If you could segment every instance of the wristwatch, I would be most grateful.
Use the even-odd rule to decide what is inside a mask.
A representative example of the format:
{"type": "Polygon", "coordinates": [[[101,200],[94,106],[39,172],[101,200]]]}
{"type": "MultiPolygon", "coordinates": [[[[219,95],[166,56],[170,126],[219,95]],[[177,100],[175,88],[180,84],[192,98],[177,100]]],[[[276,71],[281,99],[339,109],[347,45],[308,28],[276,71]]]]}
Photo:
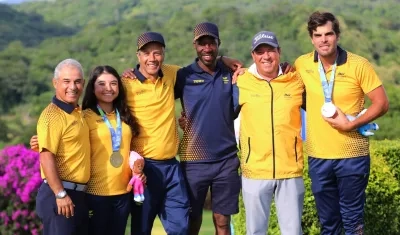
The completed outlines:
{"type": "Polygon", "coordinates": [[[62,190],[55,195],[56,199],[62,199],[66,197],[67,195],[67,193],[64,189],[62,190]]]}

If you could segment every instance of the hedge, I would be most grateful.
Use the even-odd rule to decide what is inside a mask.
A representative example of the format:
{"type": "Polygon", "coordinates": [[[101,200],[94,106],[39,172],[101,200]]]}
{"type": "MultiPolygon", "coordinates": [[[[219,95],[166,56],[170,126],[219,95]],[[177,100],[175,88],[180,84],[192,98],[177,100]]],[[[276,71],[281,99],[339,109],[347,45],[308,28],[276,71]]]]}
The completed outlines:
{"type": "Polygon", "coordinates": [[[371,144],[371,154],[378,155],[384,158],[389,165],[393,173],[397,180],[398,181],[400,182],[400,141],[382,140],[384,141],[372,141],[371,144]]]}
{"type": "MultiPolygon", "coordinates": [[[[371,141],[371,172],[367,189],[367,199],[365,211],[365,234],[377,235],[380,234],[391,235],[400,234],[400,186],[399,182],[400,170],[400,141],[371,141]]],[[[319,223],[316,211],[314,198],[311,191],[311,181],[308,176],[307,159],[305,159],[304,177],[306,190],[304,202],[304,207],[302,223],[304,234],[315,235],[319,234],[319,223]]],[[[245,212],[242,200],[240,202],[240,211],[238,215],[233,216],[234,228],[235,235],[242,235],[246,234],[245,221],[245,212]]],[[[268,234],[276,235],[280,234],[276,216],[275,205],[272,204],[268,234]]]]}
{"type": "MultiPolygon", "coordinates": [[[[34,211],[36,191],[41,182],[39,170],[38,154],[27,149],[20,145],[7,147],[0,152],[0,234],[38,234],[42,228],[41,224],[34,211]]],[[[400,148],[400,141],[371,141],[371,173],[367,190],[366,217],[365,215],[366,230],[365,234],[378,235],[382,234],[389,235],[400,234],[400,148]]],[[[310,235],[319,234],[319,224],[315,208],[315,204],[310,187],[310,180],[308,176],[306,167],[304,171],[306,191],[304,203],[303,223],[303,232],[310,235]]],[[[240,213],[233,217],[235,235],[242,235],[246,234],[245,223],[245,216],[243,204],[241,199],[240,204],[240,213]]],[[[275,207],[272,205],[269,234],[275,235],[280,234],[277,221],[275,207]]],[[[307,158],[304,166],[307,166],[307,158]]]]}

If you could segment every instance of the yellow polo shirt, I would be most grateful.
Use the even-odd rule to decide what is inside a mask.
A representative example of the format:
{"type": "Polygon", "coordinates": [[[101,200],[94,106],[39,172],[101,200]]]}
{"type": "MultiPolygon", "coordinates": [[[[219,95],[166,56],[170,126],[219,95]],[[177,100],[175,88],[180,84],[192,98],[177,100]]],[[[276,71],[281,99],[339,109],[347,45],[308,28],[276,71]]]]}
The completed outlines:
{"type": "MultiPolygon", "coordinates": [[[[308,155],[316,158],[331,159],[337,159],[364,156],[369,154],[369,144],[368,137],[364,137],[355,130],[348,132],[341,132],[331,127],[323,118],[321,112],[321,108],[324,103],[324,97],[318,69],[318,53],[313,52],[300,56],[295,63],[295,68],[300,74],[306,87],[307,111],[306,144],[305,144],[308,155]]],[[[355,116],[364,109],[365,95],[378,87],[382,85],[382,83],[368,60],[362,57],[346,51],[338,47],[338,58],[332,97],[332,102],[346,114],[355,116]]],[[[326,72],[326,76],[329,80],[332,70],[330,69],[326,72]]]]}
{"type": "MultiPolygon", "coordinates": [[[[76,108],[69,104],[65,103],[54,97],[51,103],[44,109],[39,118],[37,126],[37,131],[39,147],[39,153],[46,149],[55,155],[56,166],[61,180],[84,184],[88,182],[90,175],[90,152],[89,129],[85,119],[83,117],[80,107],[76,108]]],[[[46,177],[41,166],[41,175],[43,179],[46,177]]]]}
{"type": "Polygon", "coordinates": [[[176,75],[179,67],[172,65],[163,65],[159,73],[159,77],[155,83],[144,77],[139,71],[138,66],[135,70],[136,79],[123,78],[122,81],[127,94],[127,103],[132,113],[138,120],[140,135],[132,140],[131,149],[146,158],[156,160],[165,160],[174,158],[177,153],[179,140],[176,122],[175,111],[174,87],[176,80],[176,75]]]}
{"type": "MultiPolygon", "coordinates": [[[[88,185],[87,193],[95,195],[105,196],[116,195],[127,193],[126,188],[131,177],[131,171],[129,164],[130,143],[132,138],[132,133],[130,128],[126,123],[122,122],[122,137],[121,141],[120,152],[123,157],[123,164],[117,168],[113,167],[110,162],[110,157],[112,153],[112,143],[110,130],[103,120],[101,116],[90,109],[87,109],[82,112],[84,112],[84,116],[88,124],[90,133],[91,153],[91,171],[90,178],[88,185]]],[[[111,113],[107,113],[106,115],[112,126],[115,130],[117,124],[115,111],[111,113]]]]}

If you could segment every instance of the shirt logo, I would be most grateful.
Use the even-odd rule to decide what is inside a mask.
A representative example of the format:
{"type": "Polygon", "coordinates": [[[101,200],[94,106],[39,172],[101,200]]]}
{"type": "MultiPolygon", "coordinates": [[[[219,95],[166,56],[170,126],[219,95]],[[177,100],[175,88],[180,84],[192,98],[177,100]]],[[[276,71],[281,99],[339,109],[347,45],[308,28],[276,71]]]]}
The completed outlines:
{"type": "Polygon", "coordinates": [[[262,96],[259,94],[251,94],[251,97],[256,98],[260,98],[262,96]]]}
{"type": "Polygon", "coordinates": [[[292,98],[290,93],[284,93],[284,98],[287,99],[291,99],[292,98]]]}
{"type": "Polygon", "coordinates": [[[229,79],[226,77],[222,77],[223,82],[224,84],[228,84],[229,83],[229,79]]]}
{"type": "Polygon", "coordinates": [[[105,121],[103,119],[100,119],[96,120],[96,123],[103,123],[105,121]]]}
{"type": "Polygon", "coordinates": [[[345,73],[341,72],[340,73],[339,71],[338,76],[345,76],[345,73]]]}
{"type": "Polygon", "coordinates": [[[309,69],[306,70],[307,73],[312,73],[310,74],[314,73],[314,71],[309,69]]]}
{"type": "Polygon", "coordinates": [[[136,95],[141,95],[145,93],[147,91],[143,89],[138,91],[137,90],[136,95]]]}
{"type": "Polygon", "coordinates": [[[167,89],[168,86],[165,81],[163,84],[163,90],[167,89]]]}
{"type": "Polygon", "coordinates": [[[202,79],[196,79],[192,81],[194,82],[192,83],[196,83],[194,84],[199,83],[204,83],[204,80],[202,79]]]}

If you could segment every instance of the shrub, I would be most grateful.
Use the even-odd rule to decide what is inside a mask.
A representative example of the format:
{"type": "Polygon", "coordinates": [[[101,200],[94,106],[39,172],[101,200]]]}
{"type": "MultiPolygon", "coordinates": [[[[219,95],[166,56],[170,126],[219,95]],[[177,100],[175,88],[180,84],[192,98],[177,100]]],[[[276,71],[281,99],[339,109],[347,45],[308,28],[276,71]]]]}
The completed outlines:
{"type": "MultiPolygon", "coordinates": [[[[366,227],[365,234],[382,234],[391,235],[400,234],[400,202],[400,187],[398,179],[400,172],[400,161],[398,157],[400,154],[400,143],[396,141],[372,141],[371,146],[371,170],[367,192],[367,200],[365,210],[365,223],[366,227]]],[[[311,181],[308,176],[307,159],[305,159],[304,177],[306,190],[304,201],[304,207],[302,223],[303,227],[303,233],[313,235],[319,234],[319,223],[314,200],[311,190],[311,181]]],[[[243,203],[241,201],[239,214],[233,217],[235,230],[235,235],[242,235],[246,234],[245,223],[245,213],[243,203]]],[[[271,215],[268,233],[273,235],[280,234],[276,217],[275,207],[273,203],[271,210],[271,215]]]]}
{"type": "Polygon", "coordinates": [[[400,182],[400,157],[399,159],[400,153],[400,141],[386,140],[382,140],[384,141],[371,141],[371,154],[384,158],[389,165],[391,169],[397,180],[398,181],[400,182]]]}
{"type": "Polygon", "coordinates": [[[35,196],[38,188],[42,182],[39,169],[39,157],[38,153],[32,151],[21,145],[7,147],[0,152],[0,234],[4,235],[13,234],[23,235],[26,234],[39,234],[42,226],[35,212],[35,196]]]}
{"type": "Polygon", "coordinates": [[[366,234],[384,234],[389,235],[400,234],[400,183],[399,179],[400,171],[400,160],[398,159],[400,155],[400,141],[371,141],[371,154],[372,158],[371,171],[368,188],[367,189],[367,200],[365,212],[366,214],[365,220],[366,224],[366,234]]]}

